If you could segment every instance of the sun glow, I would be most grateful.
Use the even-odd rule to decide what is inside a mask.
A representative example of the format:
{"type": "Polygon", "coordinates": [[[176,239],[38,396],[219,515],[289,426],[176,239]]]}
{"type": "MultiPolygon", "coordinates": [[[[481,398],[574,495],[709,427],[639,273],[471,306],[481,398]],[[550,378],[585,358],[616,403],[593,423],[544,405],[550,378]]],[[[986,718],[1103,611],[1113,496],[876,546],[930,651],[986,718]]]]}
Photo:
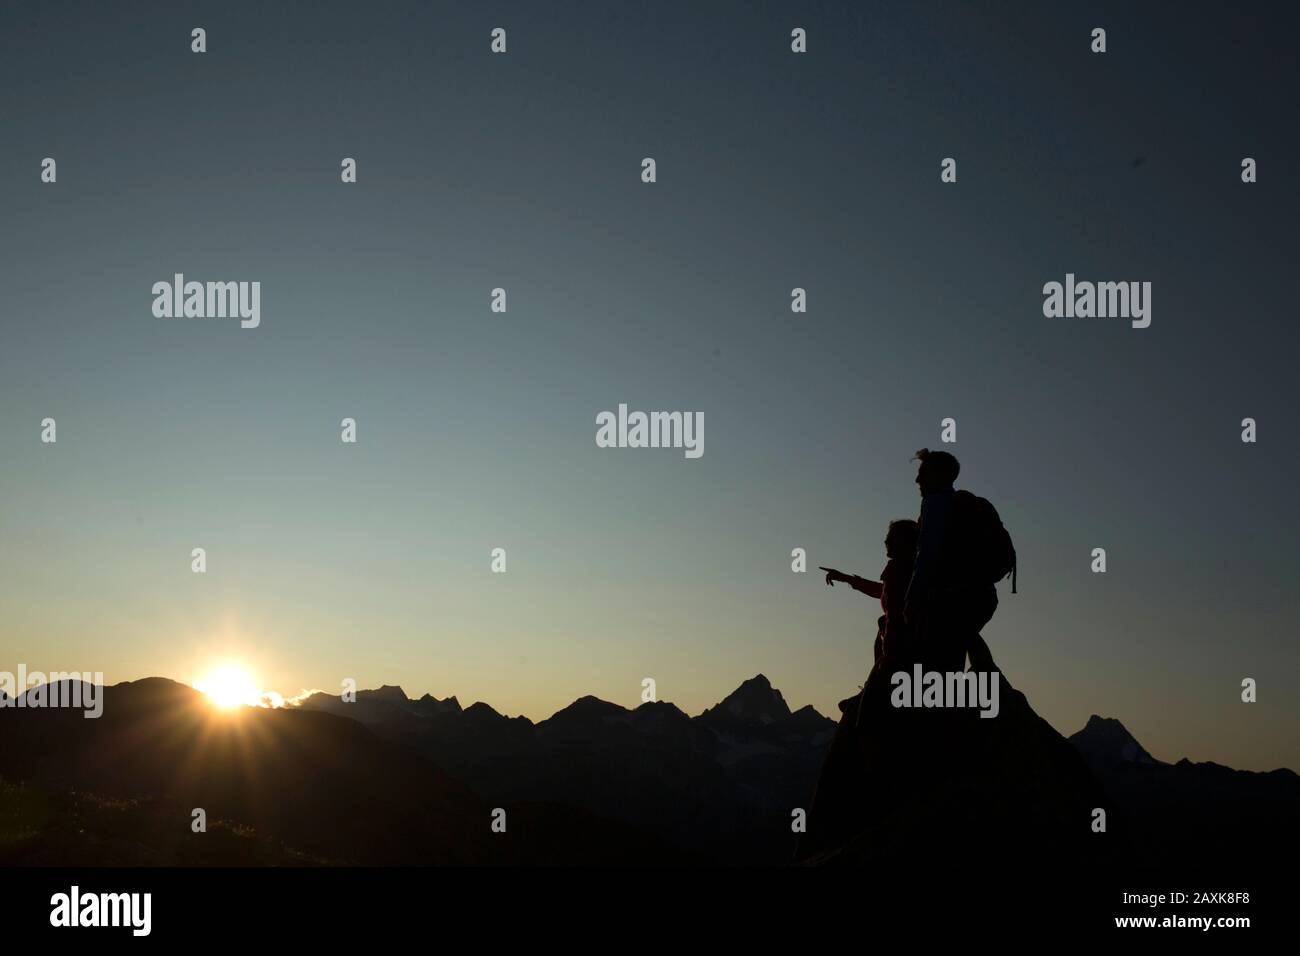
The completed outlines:
{"type": "Polygon", "coordinates": [[[194,687],[207,695],[214,704],[223,709],[229,709],[244,705],[256,707],[265,705],[264,694],[246,670],[238,664],[226,663],[212,670],[204,677],[194,681],[194,687]]]}

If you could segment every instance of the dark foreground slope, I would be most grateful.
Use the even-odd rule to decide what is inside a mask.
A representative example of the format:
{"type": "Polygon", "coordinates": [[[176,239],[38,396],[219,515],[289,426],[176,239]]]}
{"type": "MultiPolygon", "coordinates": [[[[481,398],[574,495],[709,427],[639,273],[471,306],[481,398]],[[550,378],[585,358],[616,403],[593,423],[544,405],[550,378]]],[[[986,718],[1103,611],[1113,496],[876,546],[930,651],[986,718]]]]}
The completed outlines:
{"type": "Polygon", "coordinates": [[[358,722],[319,712],[244,708],[230,712],[217,711],[194,689],[163,679],[150,679],[104,688],[102,717],[87,720],[78,709],[3,709],[0,717],[0,863],[103,864],[269,863],[454,864],[530,862],[611,862],[631,855],[664,856],[657,842],[633,829],[572,810],[523,803],[506,807],[506,833],[491,831],[493,807],[433,764],[427,757],[379,738],[358,722]],[[193,809],[206,811],[208,833],[192,832],[193,809]]]}
{"type": "Polygon", "coordinates": [[[977,710],[868,708],[856,733],[851,726],[853,711],[844,717],[821,777],[800,858],[813,864],[885,866],[902,872],[914,870],[988,872],[1012,861],[1021,870],[1053,868],[1103,868],[1132,857],[1131,834],[1124,814],[1108,800],[1102,787],[1071,744],[1034,711],[1024,696],[1001,675],[997,717],[981,718],[977,710]],[[1094,830],[1097,810],[1105,811],[1105,833],[1094,830]]]}
{"type": "Polygon", "coordinates": [[[898,710],[868,723],[846,765],[836,726],[809,708],[793,710],[761,674],[695,718],[662,701],[629,709],[587,696],[540,723],[503,716],[482,702],[464,709],[452,698],[411,700],[396,686],[360,692],[355,703],[317,694],[302,709],[215,711],[194,689],[157,678],[105,688],[103,717],[87,721],[79,711],[0,708],[0,865],[555,864],[787,863],[797,855],[804,861],[872,867],[878,874],[912,866],[1015,867],[1024,873],[1165,865],[1166,872],[1223,875],[1293,858],[1300,832],[1300,778],[1287,769],[1259,775],[1210,764],[1164,763],[1151,757],[1117,721],[1096,718],[1067,742],[1002,678],[998,718],[898,710]],[[192,832],[193,809],[206,810],[207,832],[192,832]],[[496,809],[506,813],[506,833],[491,831],[496,809]],[[809,812],[809,834],[794,833],[800,813],[809,812]],[[1105,832],[1096,829],[1097,810],[1105,811],[1105,832]]]}
{"type": "Polygon", "coordinates": [[[1172,765],[1154,759],[1118,721],[1095,717],[1068,741],[1035,712],[1025,697],[1000,674],[1000,712],[996,718],[980,718],[973,712],[880,709],[865,715],[860,734],[850,732],[842,721],[820,777],[807,837],[801,842],[799,858],[809,863],[893,868],[902,873],[1013,875],[1019,881],[1060,877],[1073,884],[1154,878],[1188,882],[1253,877],[1289,866],[1300,843],[1300,777],[1288,769],[1259,774],[1184,760],[1172,765]]]}

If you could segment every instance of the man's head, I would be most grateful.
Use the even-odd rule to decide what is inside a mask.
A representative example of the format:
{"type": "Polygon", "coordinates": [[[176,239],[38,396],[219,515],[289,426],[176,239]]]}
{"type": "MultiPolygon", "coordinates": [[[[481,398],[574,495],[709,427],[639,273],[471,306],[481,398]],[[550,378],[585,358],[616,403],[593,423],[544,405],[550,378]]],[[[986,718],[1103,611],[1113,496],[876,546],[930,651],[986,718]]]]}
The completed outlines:
{"type": "Polygon", "coordinates": [[[916,453],[914,460],[919,461],[918,473],[915,480],[923,496],[932,492],[951,489],[959,473],[960,466],[955,456],[947,452],[922,449],[916,453]]]}

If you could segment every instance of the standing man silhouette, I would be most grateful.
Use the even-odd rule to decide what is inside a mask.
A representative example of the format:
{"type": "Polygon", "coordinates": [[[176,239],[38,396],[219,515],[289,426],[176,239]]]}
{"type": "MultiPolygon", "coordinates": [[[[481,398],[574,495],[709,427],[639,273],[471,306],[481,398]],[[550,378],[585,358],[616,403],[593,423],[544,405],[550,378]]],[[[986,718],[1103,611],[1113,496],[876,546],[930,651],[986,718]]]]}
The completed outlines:
{"type": "Polygon", "coordinates": [[[915,454],[919,464],[916,480],[922,499],[916,560],[904,604],[904,617],[917,633],[920,657],[925,670],[946,673],[964,670],[968,650],[975,670],[991,669],[991,657],[980,633],[997,609],[996,587],[973,576],[969,552],[974,542],[963,540],[970,532],[959,505],[959,497],[953,486],[961,468],[956,458],[948,452],[923,449],[915,454]]]}

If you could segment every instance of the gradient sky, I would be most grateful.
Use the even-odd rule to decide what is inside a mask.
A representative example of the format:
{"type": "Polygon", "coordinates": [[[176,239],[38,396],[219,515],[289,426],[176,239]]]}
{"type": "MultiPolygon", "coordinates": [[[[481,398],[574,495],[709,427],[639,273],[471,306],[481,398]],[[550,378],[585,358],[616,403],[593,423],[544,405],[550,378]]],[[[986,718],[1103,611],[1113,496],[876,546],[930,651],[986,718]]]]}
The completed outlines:
{"type": "Polygon", "coordinates": [[[957,418],[961,485],[993,499],[1019,547],[1020,585],[984,632],[1003,671],[1067,735],[1096,713],[1119,718],[1153,754],[1258,769],[1300,765],[1296,417],[1297,17],[1180,3],[1176,19],[1155,5],[746,3],[695,4],[133,3],[5,4],[0,11],[0,667],[103,671],[109,683],[157,674],[188,681],[229,656],[243,659],[270,690],[390,683],[541,719],[585,693],[635,707],[643,676],[656,678],[659,696],[695,714],[756,673],[827,714],[866,677],[877,607],[862,595],[790,571],[790,550],[865,576],[880,572],[886,522],[918,512],[911,453],[938,444],[940,419],[957,418]],[[618,406],[704,412],[706,454],[596,448],[595,415],[618,406]],[[198,280],[261,280],[262,323],[152,317],[150,286],[178,271],[198,280]],[[1041,286],[1065,276],[1153,282],[1153,322],[1043,318],[1041,286]],[[494,26],[509,30],[509,54],[488,53],[494,26]],[[1108,28],[1109,53],[1088,52],[1092,27],[1108,28]],[[788,51],[793,26],[809,30],[809,54],[788,51]],[[358,159],[359,183],[338,182],[342,157],[358,159]],[[1241,157],[1258,159],[1259,183],[1240,183],[1241,157]],[[489,573],[491,548],[507,548],[508,574],[489,573]],[[1240,703],[1241,678],[1259,680],[1259,703],[1240,703]],[[357,418],[358,445],[339,442],[342,417],[357,418]],[[808,289],[809,313],[789,312],[792,287],[808,289]],[[1107,548],[1109,573],[1089,572],[1091,548],[1107,548]],[[208,29],[208,54],[189,52],[192,27],[208,29]],[[58,160],[58,184],[38,182],[43,157],[58,160]],[[494,286],[508,289],[509,313],[488,311],[494,286]],[[958,159],[958,184],[939,183],[944,156],[958,159]],[[57,445],[39,443],[43,417],[58,419],[57,445]],[[642,157],[656,157],[659,182],[640,183],[642,157]],[[1259,443],[1239,441],[1244,416],[1259,421],[1259,443]],[[189,571],[195,546],[207,548],[208,574],[189,571]]]}

